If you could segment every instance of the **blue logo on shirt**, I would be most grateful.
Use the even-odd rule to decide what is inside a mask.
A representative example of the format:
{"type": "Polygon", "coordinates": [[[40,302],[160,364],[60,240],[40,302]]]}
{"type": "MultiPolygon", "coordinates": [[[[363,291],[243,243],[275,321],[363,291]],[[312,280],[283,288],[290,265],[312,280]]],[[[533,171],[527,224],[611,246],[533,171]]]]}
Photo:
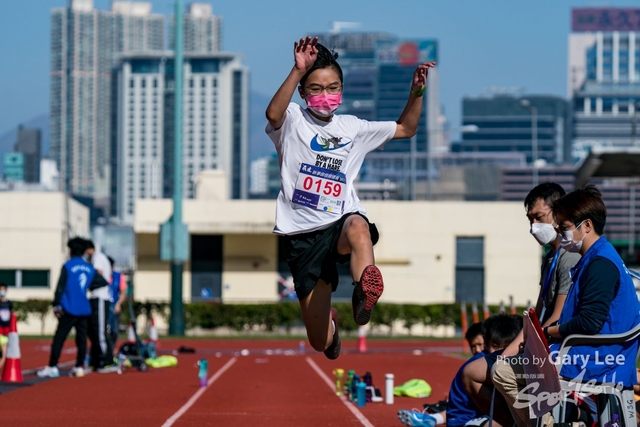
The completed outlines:
{"type": "Polygon", "coordinates": [[[312,150],[320,152],[326,151],[330,151],[338,149],[343,147],[353,142],[341,137],[337,137],[325,138],[317,134],[311,141],[310,146],[312,150]]]}

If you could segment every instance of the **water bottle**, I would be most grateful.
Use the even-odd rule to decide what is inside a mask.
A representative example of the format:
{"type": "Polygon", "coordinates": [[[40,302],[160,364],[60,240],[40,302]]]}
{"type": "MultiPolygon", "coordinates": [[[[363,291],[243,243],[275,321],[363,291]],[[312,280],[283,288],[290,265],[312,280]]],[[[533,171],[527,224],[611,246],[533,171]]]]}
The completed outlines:
{"type": "Polygon", "coordinates": [[[394,402],[394,395],[393,391],[394,387],[394,375],[392,374],[386,374],[385,379],[386,379],[385,386],[385,403],[388,404],[393,404],[394,402]]]}
{"type": "Polygon", "coordinates": [[[342,369],[336,369],[332,372],[335,376],[335,394],[339,396],[343,394],[344,390],[344,370],[342,369]]]}
{"type": "Polygon", "coordinates": [[[362,381],[359,381],[357,385],[357,406],[360,407],[364,407],[366,404],[366,383],[362,381]]]}
{"type": "Polygon", "coordinates": [[[199,383],[200,387],[205,387],[207,386],[208,378],[208,364],[207,360],[203,358],[198,362],[199,368],[199,375],[198,373],[199,383]]]}
{"type": "Polygon", "coordinates": [[[90,355],[88,354],[86,354],[84,360],[83,367],[86,373],[88,371],[90,363],[90,355]]]}
{"type": "Polygon", "coordinates": [[[353,370],[349,370],[347,375],[347,379],[345,383],[345,393],[346,395],[350,400],[351,396],[351,386],[353,379],[354,374],[355,376],[355,371],[353,370]]]}
{"type": "Polygon", "coordinates": [[[370,372],[366,372],[364,376],[363,375],[363,380],[366,386],[366,400],[367,402],[371,402],[372,400],[373,386],[372,380],[372,376],[370,372]]]}
{"type": "Polygon", "coordinates": [[[353,377],[351,384],[350,401],[355,401],[357,398],[357,387],[360,382],[360,376],[356,374],[353,377]]]}
{"type": "Polygon", "coordinates": [[[299,353],[301,354],[305,354],[305,343],[304,341],[300,341],[299,344],[299,353]]]}

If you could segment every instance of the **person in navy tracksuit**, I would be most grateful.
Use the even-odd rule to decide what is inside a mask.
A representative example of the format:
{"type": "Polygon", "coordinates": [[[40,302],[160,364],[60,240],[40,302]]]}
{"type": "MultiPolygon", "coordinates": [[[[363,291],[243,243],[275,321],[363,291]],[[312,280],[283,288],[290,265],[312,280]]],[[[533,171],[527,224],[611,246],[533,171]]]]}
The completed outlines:
{"type": "Polygon", "coordinates": [[[57,366],[64,342],[73,327],[76,331],[76,337],[77,355],[75,368],[71,371],[73,376],[84,376],[83,365],[86,353],[87,339],[87,321],[92,312],[91,306],[87,297],[87,291],[109,285],[101,275],[96,273],[94,267],[82,258],[86,249],[86,240],[79,238],[72,238],[68,243],[70,258],[62,267],[55,294],[53,305],[54,313],[59,321],[53,340],[50,354],[49,365],[36,373],[40,377],[58,377],[59,373],[57,366]]]}

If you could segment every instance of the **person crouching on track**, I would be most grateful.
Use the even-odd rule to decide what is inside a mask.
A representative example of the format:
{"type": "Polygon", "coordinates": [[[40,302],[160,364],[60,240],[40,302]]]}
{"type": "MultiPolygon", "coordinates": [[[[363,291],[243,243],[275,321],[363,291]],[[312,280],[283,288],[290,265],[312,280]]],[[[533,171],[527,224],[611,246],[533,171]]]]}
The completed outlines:
{"type": "Polygon", "coordinates": [[[53,304],[54,313],[58,319],[58,325],[52,343],[50,357],[48,366],[37,372],[37,377],[59,377],[59,371],[57,365],[65,341],[72,327],[76,329],[76,338],[77,354],[75,367],[71,370],[71,376],[82,377],[84,373],[83,365],[86,353],[87,323],[92,311],[87,295],[87,290],[108,287],[108,283],[101,275],[97,274],[93,266],[83,259],[86,247],[86,240],[79,238],[74,238],[68,241],[68,245],[70,252],[70,258],[62,267],[55,293],[53,304]]]}

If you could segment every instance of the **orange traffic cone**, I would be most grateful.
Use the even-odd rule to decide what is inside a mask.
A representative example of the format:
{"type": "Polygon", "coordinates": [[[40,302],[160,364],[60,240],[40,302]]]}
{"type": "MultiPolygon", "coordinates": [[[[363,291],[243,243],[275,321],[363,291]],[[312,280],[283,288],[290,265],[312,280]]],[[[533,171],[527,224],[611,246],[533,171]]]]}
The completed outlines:
{"type": "Polygon", "coordinates": [[[21,370],[21,363],[20,361],[21,355],[19,343],[19,337],[17,331],[17,319],[15,313],[12,313],[11,316],[8,340],[6,359],[2,375],[2,382],[23,382],[23,378],[21,370]]]}
{"type": "Polygon", "coordinates": [[[153,317],[151,317],[151,321],[149,329],[149,338],[156,346],[157,349],[158,345],[158,334],[153,317]]]}
{"type": "Polygon", "coordinates": [[[135,333],[133,327],[133,321],[131,321],[127,329],[127,341],[130,343],[134,343],[136,342],[135,333]]]}
{"type": "Polygon", "coordinates": [[[367,351],[366,340],[366,331],[364,327],[365,326],[359,326],[358,333],[358,337],[357,348],[358,352],[363,353],[367,351]]]}

